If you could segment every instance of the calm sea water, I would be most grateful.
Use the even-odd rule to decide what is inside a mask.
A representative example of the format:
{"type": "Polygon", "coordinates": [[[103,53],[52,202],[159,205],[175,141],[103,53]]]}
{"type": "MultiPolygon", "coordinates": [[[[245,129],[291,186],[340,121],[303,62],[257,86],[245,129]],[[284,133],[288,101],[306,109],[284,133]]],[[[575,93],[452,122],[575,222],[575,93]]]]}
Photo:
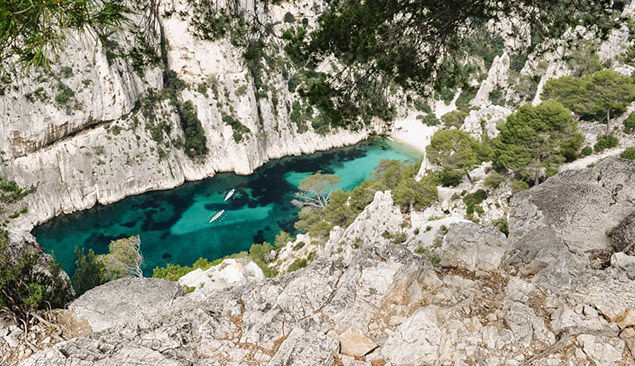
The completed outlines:
{"type": "Polygon", "coordinates": [[[405,146],[384,140],[371,140],[349,147],[297,157],[289,157],[270,162],[249,176],[239,176],[229,173],[220,174],[204,181],[189,183],[172,190],[151,192],[127,198],[112,205],[100,206],[75,214],[60,216],[34,229],[33,233],[47,252],[54,252],[55,257],[70,275],[75,271],[75,247],[91,248],[98,254],[107,252],[109,241],[140,234],[144,259],[144,273],[150,276],[154,267],[163,266],[168,263],[190,265],[201,256],[211,260],[248,249],[252,244],[267,241],[272,242],[276,234],[282,230],[293,233],[299,209],[290,204],[301,180],[316,172],[340,175],[340,188],[347,190],[355,188],[368,178],[380,159],[388,159],[420,161],[420,154],[405,146]],[[219,210],[225,210],[224,214],[212,223],[208,222],[219,210]],[[229,200],[224,201],[225,196],[233,188],[236,192],[229,200]]]}

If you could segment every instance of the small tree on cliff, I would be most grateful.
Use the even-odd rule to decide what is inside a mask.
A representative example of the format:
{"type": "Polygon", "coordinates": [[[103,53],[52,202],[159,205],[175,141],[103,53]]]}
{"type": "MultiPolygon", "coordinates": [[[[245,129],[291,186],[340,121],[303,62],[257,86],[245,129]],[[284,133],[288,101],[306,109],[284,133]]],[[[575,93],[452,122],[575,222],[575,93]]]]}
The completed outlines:
{"type": "Polygon", "coordinates": [[[26,327],[38,318],[37,311],[64,306],[71,298],[70,287],[59,265],[53,259],[26,253],[15,259],[10,251],[8,235],[5,230],[0,230],[0,318],[8,317],[21,326],[26,327]]]}
{"type": "Polygon", "coordinates": [[[339,176],[335,175],[316,173],[301,181],[299,185],[299,192],[295,195],[299,198],[293,201],[294,204],[304,207],[325,208],[334,190],[340,179],[339,176]]]}
{"type": "Polygon", "coordinates": [[[91,248],[85,253],[83,249],[78,248],[74,249],[77,256],[76,263],[76,269],[73,279],[73,284],[78,296],[95,287],[110,281],[126,277],[143,277],[141,266],[143,262],[143,257],[140,250],[140,239],[138,235],[131,237],[112,241],[109,245],[109,253],[100,255],[96,255],[91,248]]]}
{"type": "Polygon", "coordinates": [[[140,266],[143,262],[143,257],[140,248],[141,243],[139,235],[131,237],[112,241],[109,246],[109,254],[99,256],[111,280],[126,277],[143,277],[143,273],[140,266]]]}
{"type": "Polygon", "coordinates": [[[83,248],[75,247],[75,253],[77,257],[76,262],[76,270],[73,276],[73,286],[78,296],[93,288],[102,284],[108,281],[106,277],[106,270],[103,262],[99,260],[97,256],[91,248],[85,253],[83,248]]]}

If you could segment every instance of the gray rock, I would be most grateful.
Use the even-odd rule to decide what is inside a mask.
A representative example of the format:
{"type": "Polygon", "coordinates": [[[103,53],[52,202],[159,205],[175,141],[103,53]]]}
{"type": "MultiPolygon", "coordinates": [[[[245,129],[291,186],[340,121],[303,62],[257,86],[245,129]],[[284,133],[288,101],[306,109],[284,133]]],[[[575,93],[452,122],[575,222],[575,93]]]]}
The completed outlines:
{"type": "Polygon", "coordinates": [[[382,355],[392,364],[396,366],[401,365],[410,365],[431,364],[437,360],[439,356],[439,349],[442,339],[442,331],[439,324],[437,307],[425,307],[417,311],[412,317],[408,318],[386,342],[382,350],[382,355]]]}
{"type": "Polygon", "coordinates": [[[635,279],[635,256],[628,255],[621,252],[612,255],[610,260],[611,266],[615,268],[626,275],[628,279],[633,280],[635,279]]]}
{"type": "Polygon", "coordinates": [[[599,162],[595,167],[577,171],[565,171],[534,188],[514,195],[511,202],[510,223],[510,250],[506,253],[505,262],[516,267],[524,274],[531,275],[540,272],[549,267],[549,280],[542,281],[545,285],[560,288],[570,285],[572,271],[587,268],[594,255],[611,250],[611,244],[606,232],[632,212],[635,199],[635,161],[610,158],[599,162]]]}
{"type": "MultiPolygon", "coordinates": [[[[81,365],[212,365],[216,366],[275,365],[389,364],[394,365],[464,365],[470,362],[486,365],[522,365],[530,355],[537,357],[535,365],[554,364],[559,360],[572,365],[633,364],[625,347],[635,345],[635,282],[626,277],[631,258],[622,252],[613,255],[613,265],[600,270],[589,268],[589,254],[582,247],[599,248],[582,236],[576,242],[566,223],[561,223],[545,202],[554,202],[573,223],[580,220],[568,206],[580,207],[581,203],[559,197],[571,187],[574,195],[583,196],[585,189],[576,189],[576,184],[587,184],[576,174],[567,173],[552,180],[552,197],[538,186],[517,199],[517,207],[531,208],[526,222],[518,212],[509,227],[516,237],[506,259],[511,266],[499,265],[506,240],[495,229],[472,224],[451,228],[444,248],[455,257],[450,267],[434,267],[401,244],[368,242],[351,252],[350,261],[328,257],[318,258],[305,268],[281,277],[208,292],[201,296],[170,294],[178,285],[150,279],[121,280],[95,289],[74,302],[68,313],[85,316],[98,332],[57,344],[31,357],[24,364],[30,366],[81,365]],[[533,276],[516,276],[518,269],[533,276]],[[541,354],[544,349],[554,354],[541,354]]],[[[623,209],[603,209],[604,200],[600,200],[597,219],[602,224],[623,209]]],[[[619,168],[600,167],[601,172],[611,171],[616,179],[625,179],[619,168]]],[[[365,228],[382,219],[379,214],[366,217],[365,228]]]]}
{"type": "Polygon", "coordinates": [[[623,219],[615,228],[611,229],[608,233],[611,239],[611,242],[614,252],[623,252],[629,255],[635,255],[635,211],[623,219]]]}
{"type": "Polygon", "coordinates": [[[110,282],[88,291],[68,306],[78,316],[87,320],[93,331],[98,332],[116,325],[127,324],[135,320],[140,320],[156,313],[172,303],[175,297],[183,295],[182,287],[176,282],[159,279],[139,278],[126,278],[110,282]]]}
{"type": "Polygon", "coordinates": [[[461,268],[473,271],[479,270],[490,271],[495,270],[499,267],[505,251],[506,239],[505,235],[499,230],[491,226],[485,226],[467,222],[465,223],[458,223],[451,225],[443,240],[441,259],[441,265],[444,266],[461,268]]]}
{"type": "Polygon", "coordinates": [[[278,351],[271,360],[269,366],[300,366],[329,365],[333,362],[335,354],[338,348],[338,342],[322,333],[318,332],[307,332],[300,328],[294,328],[291,332],[286,340],[283,342],[278,351]]]}
{"type": "Polygon", "coordinates": [[[598,337],[587,334],[577,336],[576,341],[581,345],[584,352],[594,363],[595,365],[610,366],[620,364],[623,360],[622,356],[624,351],[625,345],[624,341],[614,338],[603,339],[602,337],[598,337]]]}

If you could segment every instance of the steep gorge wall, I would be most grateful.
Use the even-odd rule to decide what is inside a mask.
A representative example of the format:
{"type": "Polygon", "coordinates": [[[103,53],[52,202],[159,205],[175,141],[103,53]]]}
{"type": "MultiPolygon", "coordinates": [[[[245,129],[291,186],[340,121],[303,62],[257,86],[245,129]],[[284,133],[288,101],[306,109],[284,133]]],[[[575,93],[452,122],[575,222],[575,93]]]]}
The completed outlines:
{"type": "MultiPolygon", "coordinates": [[[[0,98],[0,113],[7,116],[0,123],[0,149],[3,159],[2,173],[23,187],[35,186],[37,190],[25,199],[30,212],[14,222],[21,232],[56,215],[89,208],[97,203],[108,204],[130,195],[152,190],[173,188],[188,180],[199,180],[227,170],[246,175],[271,159],[353,144],[384,128],[381,124],[359,131],[333,130],[325,135],[319,135],[308,125],[308,131],[301,133],[289,116],[292,102],[299,97],[288,89],[286,80],[277,69],[262,65],[263,78],[268,85],[268,93],[256,89],[253,76],[244,59],[244,48],[233,46],[229,36],[213,40],[202,40],[194,36],[192,3],[184,1],[160,1],[155,9],[144,9],[145,2],[136,5],[139,14],[131,22],[135,26],[116,35],[117,53],[124,55],[116,58],[87,35],[71,40],[50,72],[14,82],[0,98]],[[173,70],[185,86],[177,91],[179,102],[191,102],[201,123],[207,142],[207,155],[192,159],[179,146],[184,140],[180,117],[167,98],[147,101],[160,92],[166,79],[163,68],[173,70]],[[233,128],[222,118],[229,115],[249,128],[240,141],[235,141],[233,128]],[[164,62],[149,62],[141,57],[131,57],[132,52],[149,51],[158,55],[164,53],[164,62]]],[[[273,24],[273,30],[277,35],[285,25],[283,18],[287,11],[294,14],[298,22],[304,17],[313,19],[322,2],[265,6],[251,2],[239,2],[237,6],[263,23],[273,24]]],[[[220,2],[215,5],[221,9],[230,5],[220,2]]]]}

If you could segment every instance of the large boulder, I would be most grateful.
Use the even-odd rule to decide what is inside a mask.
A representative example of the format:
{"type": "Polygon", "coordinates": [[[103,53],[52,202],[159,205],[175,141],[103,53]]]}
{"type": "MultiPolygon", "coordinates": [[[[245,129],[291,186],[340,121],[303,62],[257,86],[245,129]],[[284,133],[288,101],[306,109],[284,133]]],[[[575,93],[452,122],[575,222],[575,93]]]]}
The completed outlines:
{"type": "Polygon", "coordinates": [[[623,252],[629,255],[635,255],[635,204],[632,213],[626,217],[615,227],[608,232],[611,239],[612,248],[616,252],[623,252]]]}
{"type": "Polygon", "coordinates": [[[259,266],[255,263],[247,259],[235,259],[231,258],[223,260],[220,264],[211,267],[205,270],[199,268],[186,274],[179,279],[179,284],[193,288],[198,288],[197,295],[202,296],[212,291],[251,282],[263,281],[265,277],[259,266]]]}
{"type": "Polygon", "coordinates": [[[443,333],[439,326],[438,313],[437,307],[427,307],[419,310],[400,325],[396,332],[387,340],[382,350],[382,355],[394,365],[410,365],[433,364],[439,357],[440,347],[443,333]]]}
{"type": "Polygon", "coordinates": [[[485,226],[469,222],[464,222],[451,225],[448,232],[443,239],[441,261],[442,266],[462,268],[471,271],[481,270],[486,271],[496,270],[499,266],[505,252],[506,238],[504,234],[496,228],[491,226],[485,226]]]}
{"type": "Polygon", "coordinates": [[[93,331],[97,332],[118,325],[125,325],[145,317],[153,315],[169,306],[176,297],[183,295],[182,287],[176,282],[159,279],[141,278],[126,278],[110,282],[88,291],[69,305],[69,309],[78,316],[87,320],[93,331]]]}
{"type": "Polygon", "coordinates": [[[505,262],[519,269],[522,274],[530,275],[542,272],[545,282],[555,286],[569,286],[572,272],[586,268],[597,255],[608,260],[613,249],[610,240],[606,233],[627,216],[633,212],[635,199],[635,161],[612,158],[601,161],[594,167],[582,170],[563,172],[532,189],[514,195],[511,202],[510,223],[510,249],[506,255],[505,262]]]}

